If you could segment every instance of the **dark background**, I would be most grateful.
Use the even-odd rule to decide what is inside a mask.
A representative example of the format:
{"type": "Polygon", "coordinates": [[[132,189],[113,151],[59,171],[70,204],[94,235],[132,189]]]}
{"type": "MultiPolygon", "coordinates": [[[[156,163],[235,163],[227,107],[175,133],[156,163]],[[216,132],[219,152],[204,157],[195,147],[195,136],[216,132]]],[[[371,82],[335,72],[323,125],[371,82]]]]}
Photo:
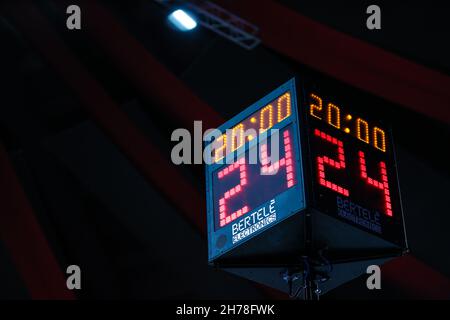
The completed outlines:
{"type": "MultiPolygon", "coordinates": [[[[174,129],[190,124],[183,115],[191,113],[203,120],[201,112],[192,102],[208,105],[216,112],[206,120],[228,119],[293,76],[307,74],[331,87],[354,93],[355,101],[374,98],[380,100],[380,115],[392,120],[397,146],[400,183],[411,255],[387,267],[382,290],[369,292],[362,277],[326,295],[324,299],[393,298],[450,298],[450,237],[448,230],[450,223],[450,176],[449,163],[450,129],[447,123],[413,111],[407,106],[397,105],[353,88],[307,66],[285,57],[262,44],[252,51],[247,51],[201,27],[189,33],[180,33],[167,24],[167,9],[151,1],[93,1],[111,15],[115,26],[120,26],[137,45],[149,60],[161,63],[150,74],[130,76],[129,70],[141,63],[142,56],[116,33],[110,19],[87,10],[83,1],[74,1],[69,4],[79,4],[83,13],[82,31],[66,30],[66,2],[54,0],[18,1],[3,1],[0,7],[0,142],[5,150],[2,154],[2,191],[0,207],[0,299],[48,297],[45,279],[52,278],[52,260],[37,250],[33,240],[38,226],[63,273],[69,264],[78,264],[82,270],[82,290],[75,293],[80,299],[137,298],[165,299],[184,298],[286,298],[282,294],[208,267],[204,226],[205,216],[203,165],[175,166],[170,162],[171,134],[174,129]],[[170,112],[161,97],[177,96],[180,83],[197,98],[170,112]],[[173,79],[176,84],[157,89],[159,96],[146,89],[155,87],[160,79],[173,79]],[[104,34],[92,32],[90,24],[100,25],[111,31],[104,34]],[[17,210],[31,212],[36,220],[14,215],[17,210]],[[10,175],[17,177],[18,186],[11,188],[10,175]],[[126,63],[117,63],[118,54],[126,58],[126,63]]],[[[438,3],[401,1],[377,2],[382,10],[382,30],[370,31],[365,27],[367,2],[309,1],[283,1],[283,5],[329,27],[370,43],[448,76],[450,55],[446,7],[438,3]]],[[[291,46],[307,46],[300,40],[291,46]]]]}

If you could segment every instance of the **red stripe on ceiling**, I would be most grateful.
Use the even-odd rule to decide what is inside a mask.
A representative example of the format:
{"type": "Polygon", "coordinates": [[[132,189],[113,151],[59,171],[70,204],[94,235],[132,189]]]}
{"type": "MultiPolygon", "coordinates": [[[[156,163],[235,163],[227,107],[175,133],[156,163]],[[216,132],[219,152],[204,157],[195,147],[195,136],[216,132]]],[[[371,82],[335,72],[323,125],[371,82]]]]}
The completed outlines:
{"type": "Polygon", "coordinates": [[[25,194],[15,173],[6,151],[0,143],[0,237],[10,254],[13,262],[17,269],[32,299],[65,299],[70,300],[75,298],[74,294],[67,289],[65,276],[61,270],[36,219],[32,208],[25,194]]]}
{"type": "Polygon", "coordinates": [[[450,124],[450,77],[412,62],[399,56],[330,28],[306,17],[272,0],[245,0],[233,1],[217,0],[217,2],[235,14],[255,24],[260,30],[260,37],[265,45],[292,59],[349,84],[433,118],[450,124]]]}
{"type": "Polygon", "coordinates": [[[407,255],[391,261],[382,266],[382,279],[396,284],[403,289],[406,289],[408,293],[413,294],[414,297],[428,299],[450,299],[450,279],[410,255],[407,255]]]}
{"type": "Polygon", "coordinates": [[[199,229],[203,229],[205,216],[203,199],[198,192],[170,163],[169,159],[165,158],[156,147],[147,140],[146,136],[139,131],[115,102],[69,50],[48,22],[39,12],[31,1],[21,1],[11,5],[8,3],[7,7],[21,29],[45,58],[50,65],[65,81],[69,88],[76,94],[82,105],[112,140],[128,157],[146,178],[174,203],[179,210],[199,229]]]}

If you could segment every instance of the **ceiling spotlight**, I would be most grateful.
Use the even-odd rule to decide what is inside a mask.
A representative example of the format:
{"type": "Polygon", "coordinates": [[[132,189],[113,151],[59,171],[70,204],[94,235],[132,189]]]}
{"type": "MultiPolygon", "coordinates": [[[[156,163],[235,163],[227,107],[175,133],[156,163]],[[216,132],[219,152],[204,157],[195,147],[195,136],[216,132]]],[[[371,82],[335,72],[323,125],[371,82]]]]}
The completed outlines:
{"type": "Polygon", "coordinates": [[[184,32],[185,31],[189,31],[197,27],[197,23],[194,18],[185,11],[181,9],[178,9],[171,13],[168,18],[170,22],[171,23],[179,30],[184,32]]]}

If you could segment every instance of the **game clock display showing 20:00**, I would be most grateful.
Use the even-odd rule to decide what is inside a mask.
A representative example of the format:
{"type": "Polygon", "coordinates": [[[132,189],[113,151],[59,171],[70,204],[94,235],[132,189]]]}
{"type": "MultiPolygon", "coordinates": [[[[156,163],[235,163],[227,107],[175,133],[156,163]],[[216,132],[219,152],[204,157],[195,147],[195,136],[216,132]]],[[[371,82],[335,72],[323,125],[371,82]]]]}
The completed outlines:
{"type": "Polygon", "coordinates": [[[314,173],[313,184],[313,194],[316,208],[323,212],[346,219],[370,231],[387,237],[395,238],[399,233],[395,231],[387,231],[383,229],[393,230],[401,225],[402,218],[393,148],[391,144],[390,132],[377,122],[359,116],[359,110],[351,109],[351,105],[338,105],[325,95],[307,91],[307,104],[306,109],[309,124],[310,158],[314,173]]]}

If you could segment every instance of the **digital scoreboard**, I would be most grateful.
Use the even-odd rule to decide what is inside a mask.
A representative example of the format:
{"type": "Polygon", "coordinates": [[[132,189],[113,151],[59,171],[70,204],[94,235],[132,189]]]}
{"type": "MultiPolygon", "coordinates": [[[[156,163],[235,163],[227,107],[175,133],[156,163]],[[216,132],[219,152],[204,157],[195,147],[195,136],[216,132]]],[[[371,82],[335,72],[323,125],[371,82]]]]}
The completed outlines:
{"type": "MultiPolygon", "coordinates": [[[[372,261],[401,255],[407,248],[392,134],[389,125],[371,104],[369,110],[348,95],[345,99],[301,80],[292,79],[234,117],[219,128],[220,134],[214,138],[208,137],[212,161],[206,167],[207,211],[209,260],[213,265],[231,268],[267,267],[272,268],[299,264],[299,258],[327,250],[327,261],[333,264],[346,263],[353,261],[372,261]]],[[[249,278],[255,277],[255,272],[251,270],[249,278]]],[[[360,271],[355,271],[353,277],[360,271]]]]}
{"type": "Polygon", "coordinates": [[[305,86],[305,102],[303,112],[306,113],[309,144],[309,160],[312,170],[311,184],[312,206],[319,211],[330,215],[379,236],[400,246],[405,246],[403,224],[403,217],[398,186],[395,156],[391,131],[378,119],[360,114],[365,109],[348,102],[337,101],[332,97],[314,90],[310,90],[305,86]]]}
{"type": "Polygon", "coordinates": [[[305,208],[305,191],[299,137],[298,111],[295,82],[290,81],[251,106],[219,128],[224,133],[212,142],[212,163],[206,167],[207,187],[208,229],[210,245],[209,258],[213,259],[305,208]],[[271,148],[273,138],[278,141],[278,160],[270,164],[268,160],[272,152],[271,148]],[[227,136],[226,129],[232,132],[227,136]],[[252,154],[256,161],[251,161],[252,154]]]}

